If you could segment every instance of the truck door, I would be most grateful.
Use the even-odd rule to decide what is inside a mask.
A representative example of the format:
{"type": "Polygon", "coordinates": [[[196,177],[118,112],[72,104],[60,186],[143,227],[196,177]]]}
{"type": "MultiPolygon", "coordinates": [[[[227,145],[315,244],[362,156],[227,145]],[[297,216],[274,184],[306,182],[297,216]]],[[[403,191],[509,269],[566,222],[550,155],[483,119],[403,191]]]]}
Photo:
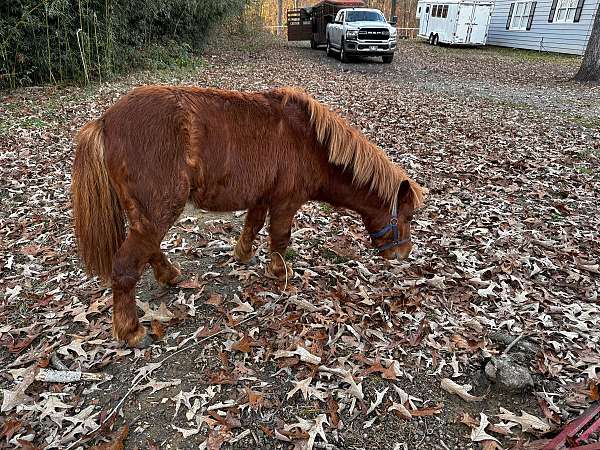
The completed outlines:
{"type": "Polygon", "coordinates": [[[468,43],[471,29],[472,18],[474,13],[475,5],[469,4],[459,4],[458,7],[459,8],[457,18],[457,22],[455,34],[455,43],[468,43]]]}
{"type": "MultiPolygon", "coordinates": [[[[337,23],[337,26],[332,27],[332,33],[330,36],[330,42],[335,46],[341,48],[341,44],[343,32],[343,25],[337,23]]],[[[335,19],[335,22],[343,23],[344,21],[345,14],[343,11],[339,11],[335,19]]]]}
{"type": "Polygon", "coordinates": [[[475,5],[473,19],[471,25],[471,29],[469,43],[482,45],[486,43],[488,27],[492,8],[491,5],[475,5]]]}

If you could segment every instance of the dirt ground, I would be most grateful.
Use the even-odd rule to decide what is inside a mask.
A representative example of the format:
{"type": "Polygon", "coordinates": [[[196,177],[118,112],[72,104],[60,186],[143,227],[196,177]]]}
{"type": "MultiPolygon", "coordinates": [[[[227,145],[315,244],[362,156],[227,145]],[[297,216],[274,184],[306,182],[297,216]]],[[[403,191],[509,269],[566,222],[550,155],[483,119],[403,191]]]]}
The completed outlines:
{"type": "Polygon", "coordinates": [[[600,238],[600,87],[570,82],[580,58],[494,48],[444,48],[406,40],[389,66],[371,57],[345,64],[307,46],[277,42],[252,46],[214,47],[202,60],[181,70],[140,73],[83,89],[75,87],[26,88],[0,95],[0,293],[0,383],[3,401],[0,422],[0,447],[85,448],[118,438],[120,429],[129,426],[124,448],[293,449],[451,449],[538,448],[597,399],[600,374],[600,238]],[[264,278],[268,238],[263,230],[254,262],[244,267],[230,257],[244,218],[243,213],[217,214],[187,208],[162,245],[170,259],[182,268],[185,280],[175,288],[159,287],[148,270],[138,286],[139,316],[163,338],[148,350],[130,350],[111,340],[111,290],[85,275],[77,258],[71,224],[69,190],[74,134],[88,120],[96,117],[131,87],[151,83],[182,84],[257,91],[282,86],[301,87],[350,121],[428,190],[425,207],[416,214],[413,230],[414,251],[408,261],[390,263],[377,257],[356,214],[311,202],[297,214],[288,258],[296,274],[284,284],[264,278]],[[508,392],[485,375],[484,367],[500,355],[518,337],[508,354],[531,374],[533,387],[517,393],[508,392]],[[50,383],[32,379],[45,367],[100,374],[102,381],[50,383]],[[449,392],[448,379],[457,384],[462,396],[449,392]]]}

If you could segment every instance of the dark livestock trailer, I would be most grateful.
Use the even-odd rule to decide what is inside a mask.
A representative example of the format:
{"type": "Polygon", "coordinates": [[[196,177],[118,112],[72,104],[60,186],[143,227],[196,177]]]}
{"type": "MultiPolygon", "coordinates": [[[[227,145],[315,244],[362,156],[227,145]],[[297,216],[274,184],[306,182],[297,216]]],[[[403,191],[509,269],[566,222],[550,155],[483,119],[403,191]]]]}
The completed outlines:
{"type": "Polygon", "coordinates": [[[288,41],[310,41],[312,49],[326,44],[326,30],[327,24],[332,22],[340,9],[352,7],[364,7],[364,2],[361,0],[324,0],[312,7],[307,7],[287,10],[287,17],[288,41]]]}

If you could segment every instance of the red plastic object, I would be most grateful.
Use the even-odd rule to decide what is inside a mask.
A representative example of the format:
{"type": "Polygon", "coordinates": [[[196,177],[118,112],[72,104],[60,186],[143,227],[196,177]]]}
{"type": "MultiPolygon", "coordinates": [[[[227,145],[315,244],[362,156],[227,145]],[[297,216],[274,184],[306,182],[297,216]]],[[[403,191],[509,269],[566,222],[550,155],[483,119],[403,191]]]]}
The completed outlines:
{"type": "Polygon", "coordinates": [[[563,429],[557,436],[544,446],[542,450],[574,449],[579,450],[600,450],[600,443],[586,444],[585,443],[591,434],[600,429],[600,402],[595,402],[579,417],[568,424],[563,429]],[[573,447],[565,447],[567,440],[575,442],[577,446],[573,447]]]}

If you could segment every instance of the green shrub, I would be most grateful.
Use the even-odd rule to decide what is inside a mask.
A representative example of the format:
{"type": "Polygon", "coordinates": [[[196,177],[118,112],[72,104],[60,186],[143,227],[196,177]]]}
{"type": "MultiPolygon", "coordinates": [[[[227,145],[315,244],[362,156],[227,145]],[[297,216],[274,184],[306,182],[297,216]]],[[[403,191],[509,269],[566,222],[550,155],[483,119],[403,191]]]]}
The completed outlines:
{"type": "Polygon", "coordinates": [[[190,54],[202,49],[212,27],[230,15],[238,15],[243,9],[245,0],[11,0],[0,4],[0,88],[48,82],[57,83],[73,80],[87,82],[137,67],[145,60],[153,58],[153,53],[164,51],[170,54],[157,56],[180,65],[185,64],[190,58],[190,54]]]}

